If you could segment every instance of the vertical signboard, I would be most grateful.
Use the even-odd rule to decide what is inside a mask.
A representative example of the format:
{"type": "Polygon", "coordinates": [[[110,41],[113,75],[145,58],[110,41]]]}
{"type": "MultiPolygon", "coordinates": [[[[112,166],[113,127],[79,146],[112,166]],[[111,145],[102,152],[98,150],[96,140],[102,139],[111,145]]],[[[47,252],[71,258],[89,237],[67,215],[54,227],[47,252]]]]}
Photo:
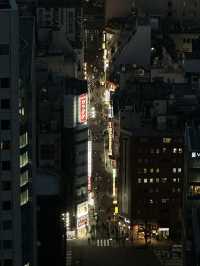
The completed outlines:
{"type": "Polygon", "coordinates": [[[82,123],[86,123],[87,121],[87,95],[86,93],[79,96],[79,122],[82,123]]]}
{"type": "Polygon", "coordinates": [[[92,174],[92,141],[88,141],[88,192],[91,192],[92,188],[91,180],[92,174]]]}

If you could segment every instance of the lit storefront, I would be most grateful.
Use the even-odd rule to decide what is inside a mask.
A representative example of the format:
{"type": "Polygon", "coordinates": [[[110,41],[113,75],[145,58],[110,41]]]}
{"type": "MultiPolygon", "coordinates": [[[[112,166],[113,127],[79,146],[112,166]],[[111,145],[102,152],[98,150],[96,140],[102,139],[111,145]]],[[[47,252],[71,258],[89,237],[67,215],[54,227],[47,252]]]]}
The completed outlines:
{"type": "Polygon", "coordinates": [[[77,205],[77,238],[80,239],[87,238],[88,232],[88,202],[86,201],[82,203],[77,205]]]}

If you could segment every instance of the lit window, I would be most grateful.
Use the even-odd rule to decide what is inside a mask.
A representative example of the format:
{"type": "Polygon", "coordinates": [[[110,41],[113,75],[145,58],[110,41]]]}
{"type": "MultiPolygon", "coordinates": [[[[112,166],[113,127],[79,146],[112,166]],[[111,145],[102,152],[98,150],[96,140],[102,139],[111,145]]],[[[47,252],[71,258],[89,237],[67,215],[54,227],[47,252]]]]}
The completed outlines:
{"type": "Polygon", "coordinates": [[[182,169],[180,168],[178,168],[178,173],[181,173],[182,171],[182,169]]]}
{"type": "Polygon", "coordinates": [[[156,154],[159,154],[160,152],[160,150],[158,149],[156,149],[156,154]]]}
{"type": "Polygon", "coordinates": [[[156,183],[159,183],[159,178],[156,178],[156,183]]]}
{"type": "Polygon", "coordinates": [[[154,173],[154,169],[152,167],[150,170],[150,173],[154,173]]]}
{"type": "Polygon", "coordinates": [[[20,178],[20,186],[23,186],[28,183],[29,173],[27,169],[25,172],[21,173],[20,178]]]}
{"type": "Polygon", "coordinates": [[[177,148],[173,148],[173,152],[174,154],[177,153],[177,148]]]}
{"type": "Polygon", "coordinates": [[[143,169],[144,173],[147,173],[147,169],[145,168],[143,169]]]}
{"type": "Polygon", "coordinates": [[[179,153],[182,153],[183,151],[182,147],[181,149],[180,147],[178,150],[179,153]]]}
{"type": "Polygon", "coordinates": [[[167,150],[164,146],[162,149],[162,150],[164,154],[167,150]]]}
{"type": "Polygon", "coordinates": [[[26,190],[22,192],[20,196],[20,204],[23,205],[27,203],[29,199],[29,195],[28,190],[26,190]]]}
{"type": "Polygon", "coordinates": [[[159,173],[160,171],[160,169],[158,167],[156,170],[156,173],[159,173]]]}
{"type": "Polygon", "coordinates": [[[146,177],[144,180],[144,183],[147,183],[148,181],[146,177]]]}
{"type": "Polygon", "coordinates": [[[177,182],[179,183],[180,182],[180,178],[177,178],[177,182]]]}
{"type": "Polygon", "coordinates": [[[138,178],[138,183],[141,183],[141,178],[138,178]]]}
{"type": "Polygon", "coordinates": [[[150,178],[150,183],[153,183],[153,178],[150,178]]]}
{"type": "Polygon", "coordinates": [[[166,183],[167,182],[167,178],[161,178],[162,183],[166,183]]]}
{"type": "Polygon", "coordinates": [[[154,203],[152,199],[149,199],[149,203],[152,204],[154,203]]]}
{"type": "Polygon", "coordinates": [[[175,183],[176,182],[176,178],[173,178],[173,182],[175,183]]]}
{"type": "Polygon", "coordinates": [[[163,203],[167,203],[168,199],[162,198],[164,199],[161,199],[162,204],[163,203]]]}
{"type": "Polygon", "coordinates": [[[180,187],[179,189],[178,187],[177,192],[181,192],[180,187]]]}
{"type": "Polygon", "coordinates": [[[172,171],[174,173],[176,173],[176,168],[173,168],[172,171]]]}
{"type": "Polygon", "coordinates": [[[20,168],[21,168],[28,164],[28,153],[26,150],[26,152],[20,155],[20,168]]]}
{"type": "Polygon", "coordinates": [[[173,139],[169,138],[163,138],[163,143],[171,143],[171,140],[173,139]]]}
{"type": "Polygon", "coordinates": [[[28,133],[27,132],[22,135],[20,135],[20,148],[21,148],[25,147],[28,143],[28,133]]]}

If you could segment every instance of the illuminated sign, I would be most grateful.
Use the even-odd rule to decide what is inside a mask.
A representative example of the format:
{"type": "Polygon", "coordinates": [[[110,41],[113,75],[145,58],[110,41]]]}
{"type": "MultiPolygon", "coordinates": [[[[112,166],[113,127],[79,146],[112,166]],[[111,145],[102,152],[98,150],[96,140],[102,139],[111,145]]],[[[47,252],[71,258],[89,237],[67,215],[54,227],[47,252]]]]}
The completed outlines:
{"type": "Polygon", "coordinates": [[[109,143],[108,147],[109,145],[108,150],[108,155],[112,155],[112,140],[113,136],[112,129],[112,122],[108,122],[108,133],[109,143]]]}
{"type": "Polygon", "coordinates": [[[113,197],[117,196],[116,195],[116,169],[113,169],[113,197]]]}
{"type": "Polygon", "coordinates": [[[88,192],[90,192],[92,188],[91,180],[92,178],[92,141],[88,141],[88,192]]]}
{"type": "Polygon", "coordinates": [[[86,201],[82,203],[77,205],[77,227],[78,229],[86,226],[88,222],[88,202],[86,201]]]}
{"type": "Polygon", "coordinates": [[[86,123],[87,121],[87,94],[83,94],[79,96],[79,122],[82,123],[86,123]]]}
{"type": "Polygon", "coordinates": [[[193,159],[197,159],[200,158],[200,152],[193,152],[192,151],[191,156],[193,159]]]}

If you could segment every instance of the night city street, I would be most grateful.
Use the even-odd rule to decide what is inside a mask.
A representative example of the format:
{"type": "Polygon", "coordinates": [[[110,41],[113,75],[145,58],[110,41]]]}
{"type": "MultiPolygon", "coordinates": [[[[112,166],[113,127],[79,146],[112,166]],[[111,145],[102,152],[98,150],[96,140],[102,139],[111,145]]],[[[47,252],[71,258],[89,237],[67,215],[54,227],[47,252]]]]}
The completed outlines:
{"type": "Polygon", "coordinates": [[[200,266],[200,0],[17,0],[0,0],[0,266],[200,266]]]}

